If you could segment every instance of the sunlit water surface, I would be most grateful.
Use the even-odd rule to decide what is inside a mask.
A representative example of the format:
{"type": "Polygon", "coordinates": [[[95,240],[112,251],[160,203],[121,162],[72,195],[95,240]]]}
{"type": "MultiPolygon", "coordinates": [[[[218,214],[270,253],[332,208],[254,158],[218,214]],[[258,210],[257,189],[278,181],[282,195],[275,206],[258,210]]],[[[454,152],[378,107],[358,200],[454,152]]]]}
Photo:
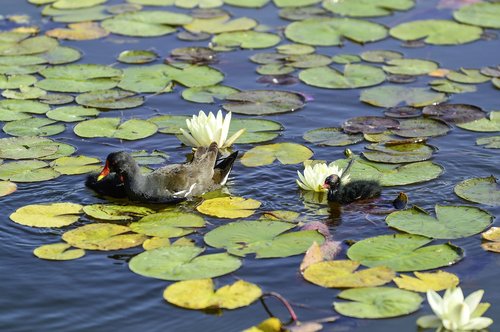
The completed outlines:
{"type": "MultiPolygon", "coordinates": [[[[162,293],[168,282],[143,277],[129,271],[126,259],[141,250],[133,249],[117,252],[89,252],[82,258],[74,261],[56,262],[37,259],[32,254],[33,249],[40,245],[59,241],[62,231],[23,227],[10,221],[8,217],[14,210],[27,204],[66,201],[84,204],[105,202],[83,186],[84,176],[63,176],[55,180],[30,184],[20,184],[17,192],[0,199],[0,331],[20,332],[27,331],[238,331],[264,320],[268,316],[259,301],[248,307],[216,315],[181,309],[167,304],[162,298],[162,293]]],[[[304,212],[307,219],[327,222],[336,240],[357,240],[390,232],[381,216],[370,216],[354,211],[344,212],[339,220],[317,213],[317,207],[304,207],[295,183],[296,171],[301,165],[274,165],[247,169],[237,162],[229,188],[232,194],[257,199],[263,203],[263,210],[286,209],[304,212]]],[[[432,211],[434,204],[464,204],[462,200],[453,194],[453,186],[467,177],[499,175],[499,155],[497,150],[488,150],[475,146],[475,139],[489,134],[474,133],[455,128],[448,136],[431,139],[429,143],[439,148],[433,160],[445,167],[445,173],[436,180],[427,183],[384,190],[384,196],[391,198],[404,189],[412,203],[432,211]]],[[[302,321],[336,315],[331,306],[339,290],[322,288],[306,282],[297,272],[302,256],[280,259],[256,260],[250,257],[244,259],[242,268],[232,274],[217,279],[220,285],[242,278],[259,285],[263,290],[279,292],[290,301],[302,321]]],[[[338,126],[346,119],[355,116],[380,114],[381,110],[358,102],[360,90],[325,90],[298,84],[277,88],[302,92],[315,98],[304,109],[292,113],[266,117],[281,122],[286,129],[277,142],[291,141],[307,145],[314,150],[316,159],[334,160],[343,157],[343,148],[313,146],[302,139],[304,131],[327,126],[338,126]]],[[[347,42],[343,48],[318,48],[317,52],[324,54],[357,53],[372,49],[389,49],[403,52],[406,57],[435,60],[444,68],[476,68],[499,63],[500,41],[479,41],[462,46],[444,47],[402,48],[399,41],[390,39],[362,46],[347,42]]],[[[459,275],[465,294],[482,287],[486,291],[485,300],[492,304],[487,316],[497,319],[490,331],[500,331],[500,290],[498,286],[500,255],[484,252],[480,246],[480,235],[452,241],[465,249],[465,257],[460,263],[445,269],[459,275]]],[[[60,43],[78,48],[85,54],[80,63],[116,64],[116,55],[127,49],[154,49],[164,58],[172,49],[189,45],[206,46],[206,42],[183,42],[170,35],[160,38],[138,39],[114,36],[103,40],[60,43]]],[[[175,137],[159,134],[145,140],[130,142],[101,139],[86,140],[74,136],[71,124],[66,131],[54,138],[78,146],[78,153],[103,158],[114,150],[160,149],[169,153],[171,162],[182,162],[189,149],[181,146],[175,137]]],[[[180,98],[181,87],[173,93],[150,97],[145,104],[137,109],[102,113],[101,116],[122,116],[126,118],[148,118],[156,114],[191,114],[202,108],[207,111],[216,111],[220,105],[193,104],[180,98]]],[[[259,50],[221,53],[219,62],[213,66],[225,73],[224,84],[241,89],[275,88],[256,83],[255,65],[247,59],[259,50]]],[[[343,317],[335,323],[324,326],[326,331],[414,331],[416,318],[431,311],[425,303],[421,310],[411,315],[394,319],[372,320],[359,320],[343,317]]],[[[450,18],[450,10],[434,11],[436,1],[418,1],[418,7],[409,12],[373,20],[391,26],[405,21],[429,18],[450,18]]],[[[451,96],[450,102],[475,104],[486,110],[499,110],[498,95],[490,83],[479,85],[476,93],[451,96]]],[[[260,23],[282,27],[288,23],[278,18],[276,8],[269,5],[261,11],[228,8],[235,17],[246,16],[257,17],[260,23]]],[[[39,9],[20,0],[1,0],[0,14],[27,14],[40,22],[39,9]]],[[[271,309],[284,320],[288,318],[280,305],[270,300],[271,309]]],[[[228,221],[206,218],[211,223],[202,233],[228,221]]],[[[424,86],[429,78],[419,77],[414,86],[424,86]]],[[[483,206],[494,215],[499,215],[500,208],[483,206]]],[[[349,147],[356,153],[362,151],[364,143],[349,147]]],[[[248,150],[251,145],[240,145],[240,151],[248,150]]],[[[56,24],[48,23],[42,27],[47,30],[56,24]]],[[[345,243],[340,258],[344,257],[347,247],[345,243]]],[[[201,245],[201,235],[194,239],[201,245]]]]}

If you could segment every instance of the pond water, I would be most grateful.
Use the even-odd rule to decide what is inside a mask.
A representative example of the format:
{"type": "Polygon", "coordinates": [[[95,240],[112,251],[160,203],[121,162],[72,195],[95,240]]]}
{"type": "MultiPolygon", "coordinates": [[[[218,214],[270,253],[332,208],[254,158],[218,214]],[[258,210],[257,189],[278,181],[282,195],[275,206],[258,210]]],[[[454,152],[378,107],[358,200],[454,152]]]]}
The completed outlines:
{"type": "MultiPolygon", "coordinates": [[[[0,330],[13,332],[30,331],[238,331],[256,324],[269,317],[260,302],[237,310],[226,310],[220,315],[182,309],[168,304],[162,299],[162,292],[170,282],[148,278],[132,273],[128,268],[127,259],[142,250],[137,248],[115,252],[89,252],[81,259],[64,262],[45,261],[32,256],[33,249],[43,244],[58,242],[63,230],[25,227],[11,222],[8,216],[19,207],[29,204],[56,202],[71,202],[86,204],[106,202],[84,187],[84,174],[37,183],[19,184],[17,192],[1,198],[2,215],[0,219],[0,330]]],[[[314,151],[314,158],[332,161],[343,157],[344,148],[318,146],[305,142],[301,135],[307,130],[330,126],[340,126],[346,119],[356,116],[381,114],[382,109],[359,102],[360,89],[334,90],[315,88],[302,83],[286,86],[273,86],[257,83],[256,65],[248,60],[249,56],[263,50],[243,50],[219,54],[219,62],[212,66],[225,73],[224,84],[240,89],[278,89],[301,92],[314,98],[304,108],[295,112],[264,117],[282,123],[286,130],[274,142],[295,142],[306,145],[314,151]]],[[[317,207],[305,207],[295,183],[296,170],[302,170],[302,165],[282,165],[277,163],[249,169],[237,161],[228,187],[233,195],[257,199],[263,203],[262,210],[286,209],[301,212],[306,220],[317,220],[327,223],[336,241],[359,240],[376,235],[395,233],[385,225],[383,216],[366,215],[358,209],[348,209],[336,220],[327,215],[317,214],[317,207]]],[[[475,146],[475,140],[492,134],[471,132],[454,127],[448,135],[429,139],[431,144],[439,148],[432,160],[444,166],[445,172],[438,179],[425,183],[384,189],[384,197],[392,197],[402,190],[409,195],[411,203],[432,211],[435,204],[456,205],[467,203],[453,193],[453,187],[462,180],[473,177],[500,176],[498,150],[475,146]]],[[[301,322],[335,315],[332,304],[340,290],[322,288],[305,281],[297,270],[303,255],[286,258],[257,260],[249,256],[243,260],[243,266],[232,274],[217,278],[219,286],[240,278],[258,285],[264,290],[278,292],[290,301],[301,322]]],[[[343,47],[318,47],[317,52],[331,56],[342,53],[356,54],[368,50],[384,49],[402,52],[406,57],[433,60],[445,69],[476,68],[499,65],[500,40],[482,40],[459,46],[427,46],[419,48],[403,48],[399,40],[388,38],[382,41],[361,45],[347,41],[343,47]]],[[[497,279],[500,269],[500,255],[483,251],[479,235],[451,241],[465,250],[465,259],[445,269],[460,276],[460,285],[466,294],[480,288],[485,290],[484,300],[492,304],[487,315],[497,320],[489,331],[500,331],[500,292],[497,279]]],[[[174,48],[188,46],[206,46],[208,41],[192,42],[181,41],[172,34],[156,38],[109,37],[92,41],[61,41],[62,45],[78,48],[85,54],[79,63],[116,64],[117,54],[126,49],[154,49],[164,59],[174,48]]],[[[104,159],[108,153],[118,150],[160,149],[168,153],[172,162],[183,162],[190,149],[181,145],[175,136],[158,134],[143,140],[123,141],[111,139],[81,139],[72,132],[70,123],[65,132],[51,138],[78,146],[78,153],[104,159]]],[[[124,118],[148,118],[157,114],[193,114],[199,110],[217,111],[221,105],[191,103],[180,98],[181,87],[176,87],[173,93],[148,96],[145,105],[134,109],[102,113],[101,116],[120,116],[124,118]]],[[[365,320],[342,317],[335,323],[325,325],[324,331],[412,331],[417,329],[415,322],[418,317],[431,312],[425,301],[420,310],[410,315],[391,319],[365,320]]],[[[371,20],[391,27],[406,21],[434,18],[451,18],[451,9],[436,10],[437,0],[420,0],[413,10],[371,20]]],[[[499,91],[490,83],[477,84],[477,92],[450,95],[449,102],[474,104],[487,111],[500,110],[499,91]]],[[[45,30],[62,25],[42,19],[39,8],[20,0],[2,0],[0,15],[27,14],[45,30]]],[[[278,18],[278,8],[269,3],[264,9],[256,10],[224,6],[235,17],[247,16],[257,18],[259,23],[282,28],[290,22],[278,18]]],[[[288,316],[279,304],[270,300],[272,311],[286,321],[288,316]]],[[[210,225],[202,233],[228,222],[222,219],[206,217],[210,225]]],[[[432,78],[423,76],[407,86],[425,87],[432,78]]],[[[470,203],[488,210],[492,215],[499,216],[500,208],[470,203]]],[[[356,153],[363,151],[366,141],[348,147],[356,153]]],[[[242,153],[254,145],[236,145],[242,153]]],[[[203,244],[202,237],[198,234],[193,236],[199,246],[203,244]]],[[[344,243],[340,258],[345,258],[348,246],[344,243]]],[[[0,29],[10,28],[9,23],[1,23],[0,29]]],[[[9,136],[0,131],[0,138],[9,136]]],[[[207,248],[209,254],[218,250],[207,248]]]]}

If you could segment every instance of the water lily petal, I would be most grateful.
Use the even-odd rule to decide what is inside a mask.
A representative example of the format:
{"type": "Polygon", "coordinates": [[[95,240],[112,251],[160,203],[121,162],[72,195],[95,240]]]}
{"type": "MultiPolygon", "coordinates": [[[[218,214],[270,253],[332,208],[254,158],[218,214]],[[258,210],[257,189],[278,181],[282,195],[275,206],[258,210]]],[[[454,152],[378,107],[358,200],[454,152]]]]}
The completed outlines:
{"type": "Polygon", "coordinates": [[[481,330],[486,328],[491,325],[494,321],[490,318],[484,317],[478,317],[470,320],[468,323],[461,327],[464,330],[481,330]]]}
{"type": "Polygon", "coordinates": [[[228,147],[232,145],[245,131],[245,128],[242,128],[235,133],[228,139],[225,142],[223,146],[224,147],[228,147]]]}
{"type": "Polygon", "coordinates": [[[439,295],[438,293],[433,290],[428,290],[427,293],[427,300],[433,311],[438,317],[442,317],[443,313],[443,300],[439,295]]]}
{"type": "Polygon", "coordinates": [[[191,144],[188,144],[194,147],[199,147],[200,145],[197,140],[192,137],[188,132],[181,128],[180,129],[182,136],[191,144]]]}
{"type": "Polygon", "coordinates": [[[475,311],[481,300],[483,296],[484,292],[485,291],[481,289],[472,293],[465,298],[465,302],[467,305],[471,313],[475,311]]]}
{"type": "Polygon", "coordinates": [[[420,317],[419,317],[416,322],[418,326],[425,329],[430,328],[437,328],[442,325],[441,324],[441,320],[438,316],[432,315],[428,315],[420,317]]]}

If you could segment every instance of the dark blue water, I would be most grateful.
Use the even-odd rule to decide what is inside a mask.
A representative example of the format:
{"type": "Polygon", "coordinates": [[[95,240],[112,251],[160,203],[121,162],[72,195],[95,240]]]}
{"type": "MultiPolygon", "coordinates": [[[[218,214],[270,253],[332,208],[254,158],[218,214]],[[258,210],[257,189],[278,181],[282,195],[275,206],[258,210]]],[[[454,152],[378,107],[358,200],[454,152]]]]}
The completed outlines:
{"type": "MultiPolygon", "coordinates": [[[[8,217],[15,209],[28,204],[65,201],[83,204],[103,202],[83,186],[84,176],[63,176],[55,180],[40,183],[20,184],[16,193],[0,199],[0,331],[20,332],[25,331],[237,331],[252,326],[268,317],[264,309],[259,302],[245,308],[224,312],[221,316],[180,309],[166,303],[162,298],[163,289],[171,283],[139,276],[129,271],[126,261],[115,254],[135,254],[139,249],[116,252],[87,252],[86,256],[75,261],[59,262],[46,261],[35,258],[31,251],[40,245],[59,241],[62,231],[24,227],[11,222],[8,217]]],[[[470,132],[455,128],[447,136],[431,139],[430,143],[439,148],[433,160],[445,167],[445,174],[432,182],[384,190],[384,195],[391,196],[402,190],[408,193],[412,203],[432,211],[434,204],[464,204],[463,200],[453,194],[454,185],[468,177],[500,175],[498,150],[489,150],[475,146],[475,138],[492,135],[470,132]]],[[[302,138],[304,131],[327,126],[337,126],[352,116],[380,114],[382,110],[361,103],[358,99],[361,90],[325,90],[298,84],[277,88],[305,93],[314,98],[303,110],[265,118],[281,122],[286,129],[276,142],[292,141],[307,145],[314,151],[316,159],[334,160],[343,157],[343,148],[319,147],[306,143],[302,138]]],[[[243,267],[231,275],[216,278],[220,286],[240,278],[257,284],[265,291],[277,291],[290,301],[303,321],[335,315],[331,305],[340,290],[322,288],[306,282],[297,271],[302,255],[283,259],[256,260],[250,257],[244,259],[243,267]]],[[[232,194],[261,200],[264,210],[287,209],[302,212],[305,219],[329,222],[329,215],[317,214],[317,208],[306,208],[300,198],[295,183],[296,171],[301,165],[274,165],[248,169],[238,162],[229,185],[232,194]]],[[[390,38],[380,42],[363,45],[346,42],[344,47],[318,48],[317,52],[331,56],[343,53],[356,54],[366,50],[387,49],[400,51],[407,57],[433,60],[448,69],[473,68],[499,64],[500,44],[498,40],[476,42],[460,46],[428,46],[414,49],[402,48],[399,41],[390,38]]],[[[445,269],[459,275],[465,294],[480,288],[485,289],[485,300],[492,304],[487,316],[498,320],[489,331],[500,331],[500,291],[497,280],[500,269],[500,255],[484,252],[480,246],[480,235],[452,241],[465,249],[466,256],[460,263],[445,269]]],[[[85,53],[80,63],[116,64],[116,55],[126,49],[154,49],[164,58],[172,49],[189,45],[206,46],[206,42],[183,42],[170,35],[159,38],[137,39],[117,36],[95,41],[72,42],[62,41],[62,45],[74,46],[85,53]]],[[[73,134],[71,124],[66,131],[54,138],[78,146],[78,153],[103,158],[110,152],[119,149],[160,149],[169,153],[171,162],[182,162],[189,149],[181,146],[175,137],[159,134],[145,140],[126,142],[104,139],[80,139],[73,134]]],[[[121,116],[125,118],[148,118],[157,114],[193,114],[199,110],[216,111],[221,106],[189,103],[180,97],[181,88],[177,87],[173,93],[150,97],[144,105],[136,109],[102,113],[101,116],[121,116]]],[[[223,84],[242,89],[275,88],[256,83],[255,65],[248,60],[249,56],[260,51],[240,51],[220,54],[220,61],[214,66],[226,74],[223,84]]],[[[392,232],[378,215],[367,218],[362,212],[350,211],[343,214],[340,221],[329,227],[336,240],[360,239],[392,232]]],[[[417,317],[431,312],[425,303],[421,310],[409,316],[382,320],[359,320],[342,317],[338,322],[325,326],[325,331],[415,331],[417,317]]],[[[436,1],[421,0],[413,11],[375,20],[391,27],[405,21],[429,18],[451,18],[451,10],[435,10],[436,1]]],[[[486,110],[500,110],[499,93],[490,83],[479,84],[477,93],[454,95],[449,100],[454,103],[472,103],[486,110]]],[[[260,23],[275,26],[285,26],[288,22],[278,18],[276,8],[270,4],[260,11],[227,7],[235,17],[248,16],[258,18],[260,23]]],[[[1,0],[0,15],[29,14],[37,24],[42,24],[39,9],[20,0],[1,0]]],[[[286,321],[286,315],[281,306],[271,301],[272,309],[286,321]]],[[[211,224],[203,233],[228,221],[206,218],[211,224]]],[[[411,86],[425,86],[429,78],[420,77],[411,86]]],[[[500,208],[481,206],[494,215],[499,215],[500,208]]],[[[357,153],[363,150],[364,143],[349,147],[357,153]]],[[[41,27],[45,30],[58,25],[49,22],[41,27]]],[[[238,149],[245,151],[253,146],[241,144],[238,149]]],[[[203,243],[199,235],[194,237],[199,245],[203,243]]],[[[345,257],[346,245],[339,257],[345,257]]]]}

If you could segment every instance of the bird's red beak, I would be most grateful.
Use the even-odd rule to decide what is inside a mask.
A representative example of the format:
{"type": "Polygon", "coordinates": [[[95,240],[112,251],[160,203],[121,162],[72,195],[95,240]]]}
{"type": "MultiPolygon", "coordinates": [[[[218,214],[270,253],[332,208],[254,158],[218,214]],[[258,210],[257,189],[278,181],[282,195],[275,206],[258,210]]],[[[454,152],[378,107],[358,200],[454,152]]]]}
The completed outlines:
{"type": "Polygon", "coordinates": [[[97,181],[101,181],[103,179],[107,176],[109,175],[110,171],[108,162],[107,160],[103,169],[100,173],[97,178],[97,181]]]}
{"type": "Polygon", "coordinates": [[[326,183],[325,183],[321,186],[325,189],[329,189],[330,187],[330,185],[326,183]]]}

